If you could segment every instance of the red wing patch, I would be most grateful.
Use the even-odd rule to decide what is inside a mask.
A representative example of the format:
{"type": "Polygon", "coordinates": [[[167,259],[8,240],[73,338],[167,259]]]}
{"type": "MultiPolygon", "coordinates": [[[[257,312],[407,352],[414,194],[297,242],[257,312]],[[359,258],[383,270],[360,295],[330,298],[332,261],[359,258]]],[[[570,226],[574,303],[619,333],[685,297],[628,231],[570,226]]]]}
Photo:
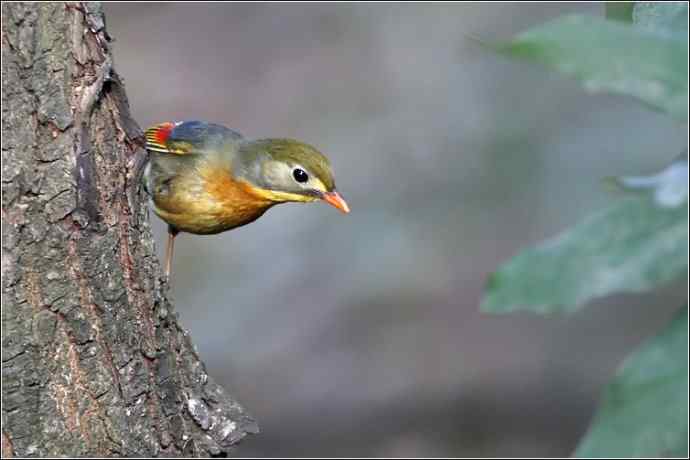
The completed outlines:
{"type": "Polygon", "coordinates": [[[146,141],[146,149],[164,153],[176,153],[167,147],[167,141],[175,127],[182,122],[164,122],[147,129],[145,133],[146,141]]]}

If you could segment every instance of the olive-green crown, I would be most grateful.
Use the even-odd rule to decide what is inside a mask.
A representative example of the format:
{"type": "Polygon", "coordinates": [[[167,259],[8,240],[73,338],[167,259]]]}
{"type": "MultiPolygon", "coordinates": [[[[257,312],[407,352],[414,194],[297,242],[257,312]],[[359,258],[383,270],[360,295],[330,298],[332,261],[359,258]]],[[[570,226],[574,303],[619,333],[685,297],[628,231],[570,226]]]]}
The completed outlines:
{"type": "Polygon", "coordinates": [[[333,191],[335,188],[334,178],[329,160],[320,152],[312,146],[296,140],[281,138],[274,138],[270,139],[260,139],[251,142],[251,148],[257,152],[265,153],[271,156],[274,160],[299,164],[314,175],[324,184],[328,191],[333,191]]]}

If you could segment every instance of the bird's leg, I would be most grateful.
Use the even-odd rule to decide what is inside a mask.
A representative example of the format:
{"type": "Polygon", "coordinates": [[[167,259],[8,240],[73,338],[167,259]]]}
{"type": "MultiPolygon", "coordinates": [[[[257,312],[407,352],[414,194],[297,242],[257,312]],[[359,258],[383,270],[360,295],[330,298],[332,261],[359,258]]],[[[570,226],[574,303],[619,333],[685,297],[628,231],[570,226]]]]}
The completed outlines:
{"type": "Polygon", "coordinates": [[[174,242],[175,238],[179,232],[176,228],[171,225],[168,225],[168,239],[166,251],[165,272],[167,280],[170,280],[170,275],[173,256],[174,246],[174,242]]]}

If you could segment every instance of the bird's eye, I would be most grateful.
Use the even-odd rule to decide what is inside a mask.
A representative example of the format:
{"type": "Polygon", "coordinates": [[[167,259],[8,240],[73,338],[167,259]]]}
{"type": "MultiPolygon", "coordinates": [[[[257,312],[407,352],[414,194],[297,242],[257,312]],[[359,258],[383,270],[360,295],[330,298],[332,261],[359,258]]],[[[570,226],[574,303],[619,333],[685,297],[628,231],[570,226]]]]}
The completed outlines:
{"type": "Polygon", "coordinates": [[[296,181],[300,183],[304,183],[308,181],[309,177],[307,173],[303,170],[299,168],[297,168],[293,170],[293,176],[296,181]]]}

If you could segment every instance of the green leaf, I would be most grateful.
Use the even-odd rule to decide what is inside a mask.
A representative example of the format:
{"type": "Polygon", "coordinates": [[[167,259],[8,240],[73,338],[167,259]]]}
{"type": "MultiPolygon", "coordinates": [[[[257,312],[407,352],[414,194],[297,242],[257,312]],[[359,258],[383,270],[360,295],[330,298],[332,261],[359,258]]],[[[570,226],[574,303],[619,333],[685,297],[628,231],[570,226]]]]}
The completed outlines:
{"type": "Polygon", "coordinates": [[[680,37],[593,17],[569,15],[524,32],[511,41],[497,45],[497,50],[507,55],[543,64],[560,72],[579,79],[589,91],[604,91],[636,97],[651,107],[665,111],[684,121],[688,119],[688,37],[680,37]]]}
{"type": "Polygon", "coordinates": [[[573,311],[588,300],[616,292],[643,292],[687,274],[688,232],[688,217],[687,200],[680,206],[671,208],[659,206],[651,193],[623,199],[606,210],[594,215],[562,234],[531,249],[526,250],[506,263],[490,276],[481,309],[486,312],[499,313],[524,310],[542,313],[573,311]]]}
{"type": "Polygon", "coordinates": [[[688,6],[687,2],[636,2],[631,15],[636,26],[650,30],[660,32],[675,33],[684,36],[687,41],[688,23],[688,6]]]}
{"type": "Polygon", "coordinates": [[[607,1],[605,4],[605,15],[606,19],[619,21],[629,23],[633,22],[633,13],[634,1],[607,1]]]}
{"type": "Polygon", "coordinates": [[[575,453],[576,457],[688,457],[688,310],[686,305],[661,334],[648,341],[624,361],[614,380],[606,389],[602,405],[587,433],[575,453]]]}

